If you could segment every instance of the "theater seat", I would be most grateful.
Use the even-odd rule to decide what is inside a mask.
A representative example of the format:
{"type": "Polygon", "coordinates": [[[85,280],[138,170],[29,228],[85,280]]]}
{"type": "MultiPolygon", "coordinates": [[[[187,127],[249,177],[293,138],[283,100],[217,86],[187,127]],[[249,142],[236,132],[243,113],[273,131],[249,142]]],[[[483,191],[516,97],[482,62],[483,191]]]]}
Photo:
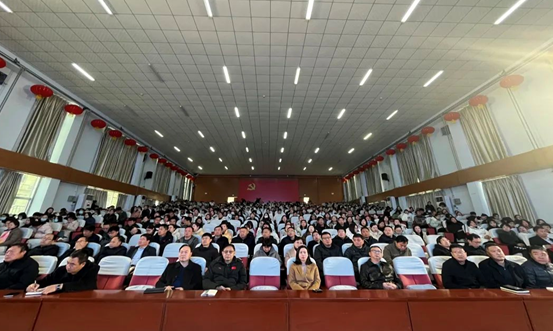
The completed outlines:
{"type": "Polygon", "coordinates": [[[130,238],[128,243],[131,247],[133,246],[137,246],[139,241],[140,237],[142,234],[135,234],[130,238]]]}
{"type": "Polygon", "coordinates": [[[153,288],[165,269],[168,264],[168,259],[161,257],[150,257],[142,257],[137,264],[130,282],[129,287],[126,288],[126,290],[143,290],[149,288],[153,288]]]}
{"type": "Polygon", "coordinates": [[[87,245],[88,248],[92,249],[93,253],[93,256],[96,257],[99,253],[101,248],[100,244],[92,242],[89,242],[87,245]]]}
{"type": "Polygon", "coordinates": [[[412,256],[415,256],[421,259],[424,264],[427,265],[428,263],[428,259],[425,252],[422,247],[422,246],[416,243],[413,243],[409,242],[408,245],[408,247],[411,251],[412,252],[412,256]]]}
{"type": "Polygon", "coordinates": [[[528,260],[522,256],[516,255],[506,255],[506,259],[512,262],[514,262],[520,265],[521,265],[528,260]]]}
{"type": "Polygon", "coordinates": [[[169,263],[173,263],[173,262],[177,261],[179,253],[180,248],[184,244],[180,243],[169,243],[165,248],[162,256],[168,259],[169,263]]]}
{"type": "Polygon", "coordinates": [[[275,258],[271,257],[257,257],[251,261],[249,272],[250,272],[249,290],[278,290],[280,286],[280,265],[279,261],[275,258]]]}
{"type": "Polygon", "coordinates": [[[342,253],[343,254],[345,254],[345,251],[354,244],[350,243],[344,243],[344,245],[343,243],[341,247],[342,253]]]}
{"type": "Polygon", "coordinates": [[[20,228],[22,232],[22,236],[21,243],[25,243],[32,237],[33,233],[32,229],[28,228],[20,228]]]}
{"type": "Polygon", "coordinates": [[[323,268],[325,280],[326,287],[330,290],[357,290],[356,283],[353,266],[351,261],[344,257],[327,257],[323,262],[323,268]]]}
{"type": "Polygon", "coordinates": [[[484,260],[488,259],[488,256],[475,255],[473,256],[468,256],[467,259],[468,260],[474,263],[478,266],[479,266],[480,262],[484,261],[484,260]]]}
{"type": "Polygon", "coordinates": [[[429,262],[430,270],[438,286],[438,288],[443,289],[443,283],[441,274],[442,270],[442,266],[444,262],[451,258],[452,257],[446,256],[438,256],[434,257],[431,257],[428,262],[429,262]]]}
{"type": "Polygon", "coordinates": [[[248,266],[248,253],[249,249],[247,245],[242,243],[236,243],[234,244],[236,257],[237,258],[241,259],[242,262],[245,268],[248,266]]]}
{"type": "MultiPolygon", "coordinates": [[[[293,257],[289,259],[286,264],[286,274],[288,277],[291,266],[295,261],[295,257],[293,257]]],[[[310,259],[312,263],[316,263],[316,261],[312,258],[310,256],[310,259]]],[[[289,289],[288,280],[287,278],[287,280],[287,283],[289,289]]]]}
{"type": "Polygon", "coordinates": [[[205,274],[206,268],[206,261],[203,257],[199,257],[193,256],[189,259],[193,262],[199,265],[201,265],[200,266],[202,270],[201,274],[202,276],[205,274]]]}
{"type": "Polygon", "coordinates": [[[400,279],[402,283],[406,289],[435,289],[429,277],[425,266],[423,262],[420,258],[413,256],[409,257],[396,257],[393,261],[393,267],[396,273],[400,279]]]}
{"type": "Polygon", "coordinates": [[[503,244],[499,238],[498,237],[497,231],[500,229],[497,229],[499,228],[489,229],[490,235],[495,243],[499,245],[499,246],[503,251],[505,255],[509,255],[509,250],[507,245],[503,244]]]}
{"type": "MultiPolygon", "coordinates": [[[[67,262],[70,257],[69,256],[65,258],[60,262],[60,263],[58,267],[66,266],[67,262]]],[[[95,259],[93,257],[89,256],[88,259],[89,262],[94,263],[95,261],[95,259]]]]}
{"type": "Polygon", "coordinates": [[[58,259],[56,258],[58,257],[48,256],[44,256],[38,255],[40,256],[31,256],[32,260],[33,259],[38,263],[39,267],[39,271],[37,280],[40,280],[44,278],[48,275],[52,273],[56,268],[58,259]]]}
{"type": "Polygon", "coordinates": [[[124,256],[107,256],[100,261],[99,265],[100,269],[97,278],[97,286],[99,290],[120,290],[123,288],[123,284],[128,273],[131,265],[131,258],[124,256]]]}
{"type": "MultiPolygon", "coordinates": [[[[258,244],[256,244],[253,251],[254,253],[254,254],[260,249],[261,249],[262,244],[260,243],[258,244]]],[[[273,248],[278,252],[278,246],[276,244],[272,244],[273,248]]]]}
{"type": "Polygon", "coordinates": [[[63,255],[66,251],[70,249],[70,245],[67,243],[63,243],[59,242],[55,244],[59,247],[57,256],[59,257],[63,255]]]}

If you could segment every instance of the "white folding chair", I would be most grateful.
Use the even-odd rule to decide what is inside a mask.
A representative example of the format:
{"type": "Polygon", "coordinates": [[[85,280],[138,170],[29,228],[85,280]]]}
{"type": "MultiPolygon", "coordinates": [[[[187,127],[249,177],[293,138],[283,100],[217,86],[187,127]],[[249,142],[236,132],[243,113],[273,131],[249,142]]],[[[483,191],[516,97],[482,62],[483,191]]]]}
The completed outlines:
{"type": "Polygon", "coordinates": [[[99,267],[100,267],[97,278],[97,286],[99,290],[121,290],[123,286],[126,276],[128,275],[131,264],[131,258],[124,256],[107,256],[99,262],[99,267]]]}
{"type": "Polygon", "coordinates": [[[149,246],[154,247],[156,250],[156,256],[159,256],[160,247],[159,243],[151,242],[150,242],[149,246]]]}
{"type": "Polygon", "coordinates": [[[168,259],[170,263],[177,261],[179,254],[180,248],[184,244],[180,243],[171,243],[166,246],[162,255],[164,257],[168,259]]]}
{"type": "Polygon", "coordinates": [[[27,241],[27,245],[29,249],[32,249],[36,247],[40,246],[41,239],[30,239],[27,241]]]}
{"type": "Polygon", "coordinates": [[[409,241],[409,243],[415,243],[421,246],[425,246],[426,245],[424,241],[420,236],[412,234],[408,235],[404,235],[409,241]]]}
{"type": "Polygon", "coordinates": [[[70,249],[70,245],[68,243],[64,243],[58,242],[55,244],[57,245],[59,249],[58,250],[57,256],[60,257],[68,250],[70,249]]]}
{"type": "Polygon", "coordinates": [[[100,244],[92,242],[89,242],[87,245],[88,248],[92,249],[93,253],[93,256],[97,256],[99,253],[101,248],[100,244]]]}
{"type": "Polygon", "coordinates": [[[406,289],[436,289],[433,285],[423,262],[420,258],[413,256],[406,256],[404,257],[397,257],[392,261],[394,270],[400,279],[406,289]]]}
{"type": "Polygon", "coordinates": [[[250,268],[249,290],[278,290],[280,286],[280,265],[279,261],[275,258],[271,257],[257,257],[251,261],[250,268]]]}
{"type": "Polygon", "coordinates": [[[437,243],[437,238],[441,236],[439,235],[427,235],[427,240],[428,244],[426,245],[435,244],[437,243]]]}
{"type": "Polygon", "coordinates": [[[332,234],[331,235],[331,237],[334,238],[337,234],[337,230],[333,229],[325,229],[321,232],[326,233],[332,234]]]}
{"type": "Polygon", "coordinates": [[[439,288],[443,289],[443,283],[441,274],[442,272],[442,266],[444,262],[451,258],[452,257],[446,256],[435,256],[428,259],[431,274],[432,274],[439,288]]]}
{"type": "Polygon", "coordinates": [[[235,248],[235,257],[241,259],[242,262],[245,268],[248,264],[249,250],[249,246],[243,243],[236,243],[234,244],[233,244],[235,248]]]}
{"type": "Polygon", "coordinates": [[[371,247],[377,246],[381,248],[382,252],[384,252],[385,247],[389,244],[383,243],[374,243],[376,244],[372,244],[371,247]]]}
{"type": "Polygon", "coordinates": [[[325,281],[326,286],[331,290],[357,290],[355,276],[353,267],[352,262],[348,259],[344,257],[327,257],[323,262],[323,266],[325,281]]]}
{"type": "Polygon", "coordinates": [[[137,246],[138,244],[138,242],[142,234],[136,234],[134,235],[130,238],[130,239],[128,243],[131,246],[137,246]]]}
{"type": "Polygon", "coordinates": [[[129,286],[125,290],[144,290],[148,288],[153,288],[159,279],[165,269],[169,263],[167,259],[163,257],[144,257],[140,259],[136,266],[132,277],[129,286]]]}
{"type": "Polygon", "coordinates": [[[428,264],[428,259],[425,252],[421,245],[414,243],[409,242],[408,244],[408,248],[411,250],[412,256],[415,256],[419,258],[423,261],[424,264],[428,264]]]}

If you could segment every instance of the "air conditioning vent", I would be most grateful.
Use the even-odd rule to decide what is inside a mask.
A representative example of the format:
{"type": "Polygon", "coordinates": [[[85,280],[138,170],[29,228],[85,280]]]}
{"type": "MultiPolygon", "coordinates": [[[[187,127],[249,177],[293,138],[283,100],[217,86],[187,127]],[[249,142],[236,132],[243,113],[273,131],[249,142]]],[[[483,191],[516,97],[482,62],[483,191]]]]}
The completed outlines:
{"type": "Polygon", "coordinates": [[[442,134],[442,136],[446,136],[451,135],[451,133],[448,125],[445,126],[440,129],[442,134]]]}

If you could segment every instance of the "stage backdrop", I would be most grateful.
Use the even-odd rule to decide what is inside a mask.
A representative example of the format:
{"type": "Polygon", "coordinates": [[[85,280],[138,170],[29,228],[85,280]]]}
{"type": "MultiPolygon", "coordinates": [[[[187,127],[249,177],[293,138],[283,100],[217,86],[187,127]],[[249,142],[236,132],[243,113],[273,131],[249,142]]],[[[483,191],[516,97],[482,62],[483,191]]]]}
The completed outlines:
{"type": "Polygon", "coordinates": [[[254,201],[259,198],[263,201],[280,201],[287,202],[298,201],[299,197],[299,187],[297,179],[274,179],[253,178],[249,179],[240,179],[239,184],[239,191],[238,198],[239,200],[244,199],[247,201],[254,201]]]}

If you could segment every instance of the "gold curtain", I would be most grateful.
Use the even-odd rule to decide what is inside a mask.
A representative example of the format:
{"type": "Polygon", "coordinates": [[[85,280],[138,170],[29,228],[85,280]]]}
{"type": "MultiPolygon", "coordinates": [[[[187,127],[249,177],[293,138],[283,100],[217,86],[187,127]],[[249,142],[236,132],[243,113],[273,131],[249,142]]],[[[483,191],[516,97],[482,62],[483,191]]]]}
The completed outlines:
{"type": "Polygon", "coordinates": [[[4,169],[0,175],[0,213],[8,213],[13,203],[20,184],[23,175],[17,172],[4,169]]]}
{"type": "Polygon", "coordinates": [[[525,189],[519,176],[515,175],[486,181],[483,182],[483,187],[488,199],[488,202],[492,213],[497,213],[502,217],[509,217],[513,218],[515,214],[520,214],[525,219],[534,224],[536,217],[532,206],[529,200],[525,189]]]}
{"type": "Polygon", "coordinates": [[[476,165],[480,165],[505,158],[507,154],[505,147],[496,127],[495,123],[491,116],[489,109],[485,105],[481,107],[476,107],[468,106],[460,111],[461,117],[460,122],[467,139],[469,147],[474,158],[476,165]]]}
{"type": "Polygon", "coordinates": [[[100,146],[96,162],[93,173],[100,176],[126,183],[130,183],[138,151],[135,146],[126,146],[124,143],[124,137],[114,139],[109,136],[109,130],[105,130],[100,146]]]}
{"type": "Polygon", "coordinates": [[[50,97],[35,101],[34,107],[30,121],[26,127],[25,131],[16,151],[29,156],[44,160],[48,159],[48,153],[54,142],[60,127],[66,114],[64,108],[68,103],[60,97],[54,95],[50,97]]]}

